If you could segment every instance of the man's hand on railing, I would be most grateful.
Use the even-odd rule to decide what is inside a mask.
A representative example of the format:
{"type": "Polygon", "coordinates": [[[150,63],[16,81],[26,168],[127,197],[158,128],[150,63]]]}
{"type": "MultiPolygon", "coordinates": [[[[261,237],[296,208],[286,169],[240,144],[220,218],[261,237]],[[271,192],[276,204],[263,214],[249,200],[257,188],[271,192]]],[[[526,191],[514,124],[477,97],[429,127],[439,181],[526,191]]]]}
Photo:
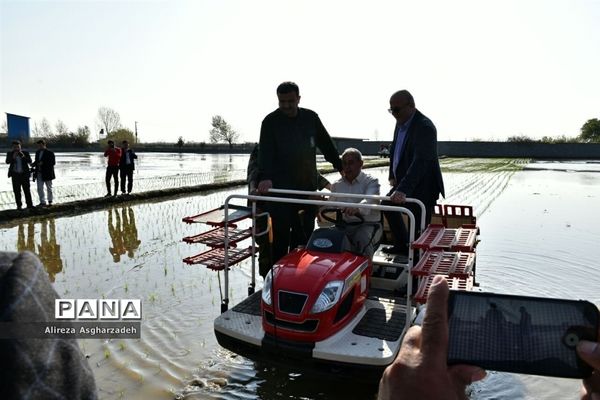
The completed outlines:
{"type": "Polygon", "coordinates": [[[259,182],[258,187],[258,193],[261,194],[265,194],[269,191],[268,190],[272,188],[272,181],[270,180],[263,180],[259,182]]]}
{"type": "Polygon", "coordinates": [[[394,191],[390,198],[390,199],[392,203],[401,204],[405,202],[407,197],[405,193],[398,191],[394,191]]]}

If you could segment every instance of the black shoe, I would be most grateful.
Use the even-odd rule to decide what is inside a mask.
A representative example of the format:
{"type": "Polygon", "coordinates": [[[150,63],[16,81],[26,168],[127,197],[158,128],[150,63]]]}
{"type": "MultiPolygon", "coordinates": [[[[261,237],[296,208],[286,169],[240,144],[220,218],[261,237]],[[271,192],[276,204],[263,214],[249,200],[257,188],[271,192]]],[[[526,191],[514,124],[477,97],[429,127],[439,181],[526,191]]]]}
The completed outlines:
{"type": "Polygon", "coordinates": [[[22,206],[17,206],[16,210],[20,211],[21,209],[22,211],[22,206]]]}
{"type": "Polygon", "coordinates": [[[402,255],[408,256],[408,248],[405,246],[388,246],[390,247],[383,248],[382,251],[383,252],[387,254],[402,255]]]}
{"type": "Polygon", "coordinates": [[[111,197],[112,196],[111,193],[107,193],[104,197],[111,197]]]}

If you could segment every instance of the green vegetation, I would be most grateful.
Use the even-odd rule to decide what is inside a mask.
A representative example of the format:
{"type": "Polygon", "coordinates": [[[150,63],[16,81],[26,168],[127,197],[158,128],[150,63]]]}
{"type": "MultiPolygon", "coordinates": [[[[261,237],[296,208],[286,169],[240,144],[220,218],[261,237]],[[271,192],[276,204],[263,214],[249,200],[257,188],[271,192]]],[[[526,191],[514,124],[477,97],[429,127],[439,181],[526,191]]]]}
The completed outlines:
{"type": "Polygon", "coordinates": [[[106,138],[100,140],[100,143],[105,147],[108,140],[113,140],[118,147],[123,140],[127,140],[131,146],[136,143],[136,140],[134,132],[126,128],[120,128],[106,135],[106,138]]]}
{"type": "Polygon", "coordinates": [[[233,143],[239,139],[239,135],[220,115],[216,115],[212,117],[212,123],[211,121],[212,129],[209,131],[210,135],[210,139],[211,143],[215,143],[224,142],[228,143],[231,148],[233,143]]]}
{"type": "Polygon", "coordinates": [[[581,128],[581,133],[579,137],[582,141],[587,142],[600,142],[600,120],[596,118],[588,120],[581,128]]]}
{"type": "Polygon", "coordinates": [[[498,158],[447,158],[439,160],[443,172],[465,173],[482,172],[494,172],[517,171],[522,170],[525,165],[531,160],[527,159],[498,158]]]}
{"type": "Polygon", "coordinates": [[[600,142],[600,119],[594,118],[589,120],[581,127],[579,136],[573,137],[567,137],[566,135],[562,135],[555,137],[545,136],[540,139],[534,139],[522,134],[513,136],[507,138],[507,142],[520,143],[543,143],[552,144],[575,143],[585,143],[600,142]]]}

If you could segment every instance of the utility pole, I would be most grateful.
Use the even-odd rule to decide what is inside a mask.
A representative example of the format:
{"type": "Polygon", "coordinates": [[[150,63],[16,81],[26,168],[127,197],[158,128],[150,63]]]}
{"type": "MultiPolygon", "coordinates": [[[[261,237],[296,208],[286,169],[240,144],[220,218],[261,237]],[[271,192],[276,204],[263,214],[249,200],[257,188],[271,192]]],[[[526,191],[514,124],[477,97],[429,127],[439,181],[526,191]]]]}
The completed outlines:
{"type": "Polygon", "coordinates": [[[136,145],[138,142],[138,133],[137,126],[138,122],[136,120],[135,122],[135,131],[136,145]]]}

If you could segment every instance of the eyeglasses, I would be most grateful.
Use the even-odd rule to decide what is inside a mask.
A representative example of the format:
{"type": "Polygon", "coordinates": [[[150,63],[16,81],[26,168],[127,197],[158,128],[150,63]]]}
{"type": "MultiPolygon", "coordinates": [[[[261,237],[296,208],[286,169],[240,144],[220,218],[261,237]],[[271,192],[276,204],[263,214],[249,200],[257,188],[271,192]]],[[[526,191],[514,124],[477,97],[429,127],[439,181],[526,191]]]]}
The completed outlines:
{"type": "Polygon", "coordinates": [[[395,107],[388,109],[388,112],[391,114],[396,114],[398,113],[407,106],[409,105],[407,104],[404,105],[400,107],[395,107]]]}

